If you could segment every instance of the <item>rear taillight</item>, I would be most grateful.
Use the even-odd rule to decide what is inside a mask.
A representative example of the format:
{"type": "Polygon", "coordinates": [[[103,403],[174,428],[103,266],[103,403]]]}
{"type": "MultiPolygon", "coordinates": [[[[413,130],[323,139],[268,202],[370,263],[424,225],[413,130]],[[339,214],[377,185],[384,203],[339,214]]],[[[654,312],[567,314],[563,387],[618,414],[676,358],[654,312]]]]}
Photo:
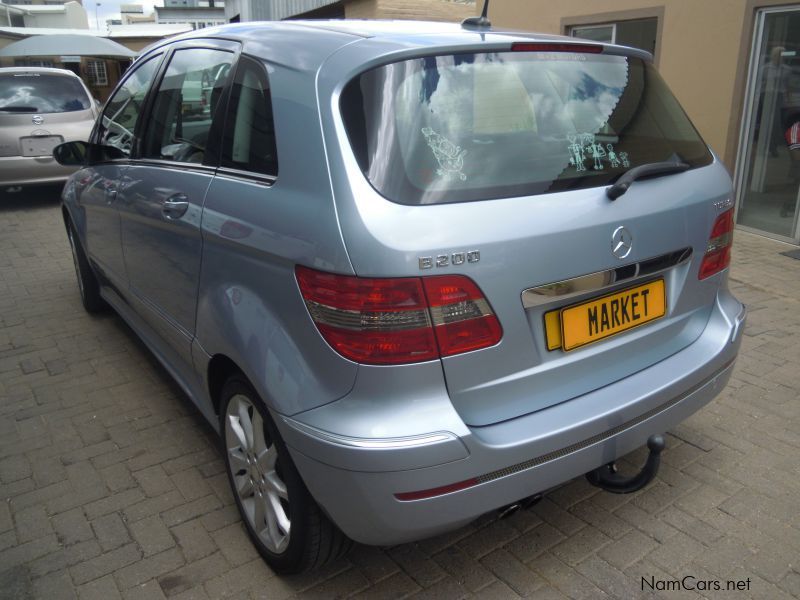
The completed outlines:
{"type": "Polygon", "coordinates": [[[731,248],[734,224],[733,221],[733,208],[718,216],[714,223],[707,246],[705,254],[699,270],[698,278],[701,280],[709,277],[723,270],[729,266],[731,257],[731,248]]]}
{"type": "Polygon", "coordinates": [[[326,273],[298,266],[295,270],[299,287],[312,318],[323,337],[335,350],[348,359],[365,364],[401,364],[425,361],[487,347],[498,343],[503,334],[500,324],[478,286],[465,276],[440,276],[425,278],[363,278],[326,273]]]}
{"type": "Polygon", "coordinates": [[[449,356],[494,345],[502,338],[502,329],[487,300],[474,282],[465,276],[452,275],[428,277],[422,279],[427,296],[435,332],[441,356],[449,356]]]}

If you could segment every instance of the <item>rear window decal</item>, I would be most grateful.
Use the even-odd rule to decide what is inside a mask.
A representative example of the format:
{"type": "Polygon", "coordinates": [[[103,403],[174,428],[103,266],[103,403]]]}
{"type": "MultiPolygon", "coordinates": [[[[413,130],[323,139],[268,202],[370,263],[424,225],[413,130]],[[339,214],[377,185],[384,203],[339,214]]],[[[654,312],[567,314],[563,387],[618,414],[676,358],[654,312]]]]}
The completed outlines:
{"type": "Polygon", "coordinates": [[[625,168],[630,166],[628,152],[616,152],[613,144],[609,143],[604,146],[602,142],[598,142],[594,134],[588,133],[567,134],[569,162],[577,171],[587,171],[586,160],[592,160],[591,170],[604,170],[604,159],[612,169],[621,166],[625,168]]]}
{"type": "Polygon", "coordinates": [[[464,182],[468,177],[462,172],[464,165],[464,157],[467,153],[467,150],[463,150],[458,146],[443,136],[435,132],[432,128],[426,127],[421,130],[439,165],[439,169],[437,169],[437,175],[447,178],[455,177],[464,182]]]}
{"type": "Polygon", "coordinates": [[[616,168],[620,166],[620,162],[616,153],[614,150],[613,145],[609,143],[607,146],[608,153],[608,158],[611,168],[616,168]]]}
{"type": "Polygon", "coordinates": [[[594,162],[593,166],[594,170],[604,170],[602,159],[607,156],[606,152],[601,143],[596,142],[594,134],[584,133],[582,139],[590,156],[593,158],[594,162]]]}
{"type": "Polygon", "coordinates": [[[577,171],[585,171],[586,169],[584,162],[585,158],[584,148],[581,136],[574,134],[570,134],[567,136],[569,143],[568,150],[570,157],[570,164],[575,167],[577,171]]]}

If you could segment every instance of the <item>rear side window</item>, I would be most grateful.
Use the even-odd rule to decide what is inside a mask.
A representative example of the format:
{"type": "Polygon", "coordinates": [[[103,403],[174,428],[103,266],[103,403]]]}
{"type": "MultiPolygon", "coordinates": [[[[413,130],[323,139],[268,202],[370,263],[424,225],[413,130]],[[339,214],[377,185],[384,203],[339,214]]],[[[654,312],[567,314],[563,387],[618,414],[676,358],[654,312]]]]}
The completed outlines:
{"type": "Polygon", "coordinates": [[[274,122],[270,92],[267,76],[262,64],[243,56],[238,66],[228,106],[229,110],[223,142],[222,166],[277,177],[278,165],[274,122]]]}
{"type": "Polygon", "coordinates": [[[340,106],[351,145],[368,180],[386,198],[403,204],[432,204],[531,195],[608,185],[630,168],[647,163],[679,159],[695,167],[711,163],[711,153],[653,67],[639,58],[566,52],[505,52],[435,56],[394,63],[366,72],[347,84],[340,106]]]}
{"type": "Polygon", "coordinates": [[[126,156],[130,156],[135,136],[136,125],[147,93],[161,59],[161,54],[135,66],[135,70],[114,93],[107,102],[102,116],[98,132],[100,144],[114,147],[122,151],[126,156]]]}
{"type": "Polygon", "coordinates": [[[91,105],[91,100],[78,79],[67,76],[39,73],[16,73],[0,75],[0,113],[61,113],[85,110],[89,109],[91,105]]]}
{"type": "Polygon", "coordinates": [[[158,89],[144,136],[142,157],[188,163],[203,163],[213,118],[233,60],[233,53],[216,49],[192,48],[175,51],[158,89]]]}

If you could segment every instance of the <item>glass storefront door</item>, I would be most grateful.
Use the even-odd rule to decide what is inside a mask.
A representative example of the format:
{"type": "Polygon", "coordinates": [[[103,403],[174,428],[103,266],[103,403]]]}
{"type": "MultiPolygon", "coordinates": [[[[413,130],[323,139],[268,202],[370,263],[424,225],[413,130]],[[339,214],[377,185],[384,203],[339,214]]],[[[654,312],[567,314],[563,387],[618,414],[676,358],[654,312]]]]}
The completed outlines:
{"type": "Polygon", "coordinates": [[[737,224],[777,238],[798,243],[798,206],[800,202],[800,5],[789,8],[759,10],[750,67],[746,110],[737,171],[738,208],[737,224]]]}

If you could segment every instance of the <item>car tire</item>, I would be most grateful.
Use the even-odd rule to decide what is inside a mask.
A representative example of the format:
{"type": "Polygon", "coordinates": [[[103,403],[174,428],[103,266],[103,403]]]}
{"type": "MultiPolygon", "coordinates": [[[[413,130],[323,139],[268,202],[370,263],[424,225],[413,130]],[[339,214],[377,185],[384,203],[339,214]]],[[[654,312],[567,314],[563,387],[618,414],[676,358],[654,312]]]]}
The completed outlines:
{"type": "Polygon", "coordinates": [[[102,298],[100,294],[100,288],[98,280],[87,258],[73,227],[71,223],[67,223],[67,234],[71,249],[81,299],[84,309],[89,313],[95,314],[103,311],[107,308],[107,304],[102,298]]]}
{"type": "Polygon", "coordinates": [[[246,379],[240,375],[234,375],[223,386],[220,405],[220,437],[226,469],[233,494],[249,536],[266,563],[278,574],[292,574],[314,569],[345,554],[353,544],[325,515],[310,494],[294,464],[265,406],[246,379]]]}

